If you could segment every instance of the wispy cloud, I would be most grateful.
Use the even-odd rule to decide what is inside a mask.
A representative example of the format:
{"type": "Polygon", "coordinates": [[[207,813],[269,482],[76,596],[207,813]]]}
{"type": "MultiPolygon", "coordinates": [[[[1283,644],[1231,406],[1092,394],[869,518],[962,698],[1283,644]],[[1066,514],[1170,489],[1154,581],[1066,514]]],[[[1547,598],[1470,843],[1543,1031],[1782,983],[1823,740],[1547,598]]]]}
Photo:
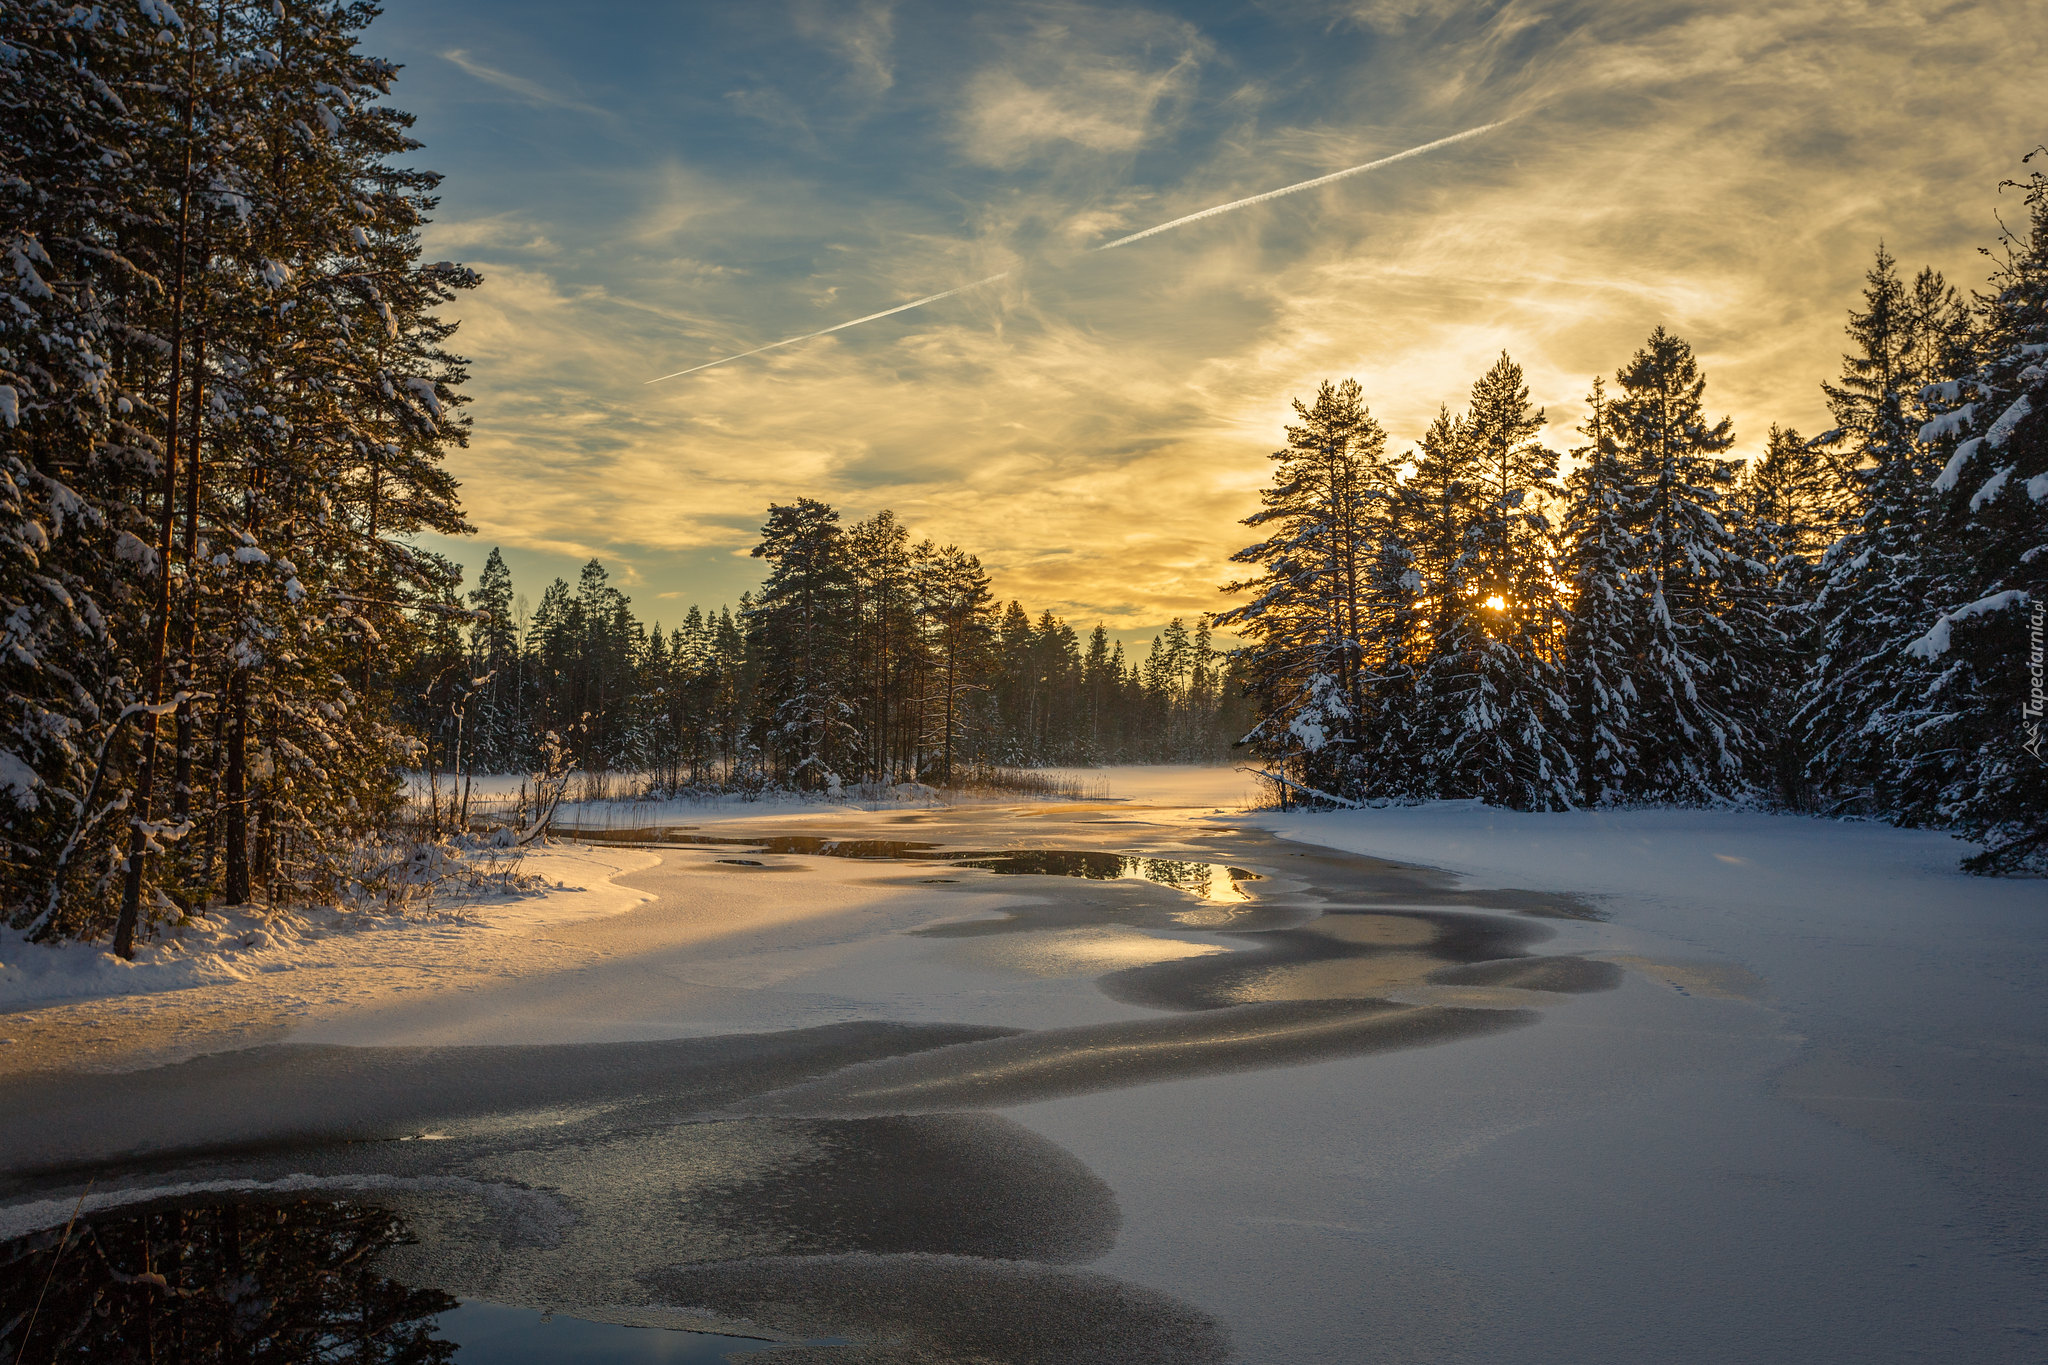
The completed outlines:
{"type": "Polygon", "coordinates": [[[1116,11],[1062,3],[1022,9],[1032,22],[1025,32],[999,44],[994,57],[966,81],[956,137],[969,161],[1007,168],[1061,150],[1116,154],[1132,153],[1169,129],[1183,108],[1210,46],[1193,25],[1145,10],[1116,11]]]}
{"type": "Polygon", "coordinates": [[[528,103],[562,108],[610,119],[617,117],[611,111],[565,96],[533,80],[495,68],[476,60],[465,49],[451,49],[438,54],[472,77],[517,96],[528,103]]]}
{"type": "Polygon", "coordinates": [[[892,52],[894,20],[894,5],[877,0],[852,5],[822,0],[801,0],[793,7],[793,26],[800,37],[825,44],[845,61],[852,86],[861,93],[875,98],[889,91],[895,83],[892,52]]]}
{"type": "Polygon", "coordinates": [[[483,542],[601,555],[690,600],[733,600],[759,568],[743,554],[768,502],[819,495],[857,518],[889,505],[916,530],[981,552],[1000,590],[1086,622],[1138,628],[1215,605],[1293,396],[1353,374],[1399,447],[1506,348],[1522,363],[1563,447],[1592,374],[1612,372],[1660,321],[1700,349],[1713,411],[1733,414],[1745,453],[1779,420],[1811,430],[1825,415],[1817,383],[1839,368],[1843,321],[1880,235],[1911,268],[1927,261],[1975,284],[2001,178],[2038,135],[2038,100],[2022,77],[2048,59],[2048,34],[2021,21],[2037,0],[1989,0],[1932,11],[1906,0],[1482,0],[1263,9],[1258,49],[1154,7],[1039,4],[978,8],[899,0],[868,73],[822,32],[791,45],[781,7],[722,49],[710,28],[701,81],[669,80],[678,104],[631,126],[673,129],[634,162],[587,174],[567,154],[496,183],[461,223],[488,284],[462,301],[458,348],[475,357],[475,436],[455,464],[483,542]],[[1509,114],[1516,122],[1457,147],[1101,255],[1088,247],[1509,114]],[[717,355],[1000,274],[942,303],[648,389],[664,358],[717,355]],[[818,131],[818,147],[740,115],[721,93],[773,79],[818,131]]]}
{"type": "MultiPolygon", "coordinates": [[[[1362,164],[1190,213],[1093,247],[1095,253],[1118,249],[1197,222],[1331,184],[1416,157],[1487,133],[1503,125],[1497,122],[1473,128],[1362,164]]],[[[985,278],[902,303],[863,316],[646,380],[650,384],[688,375],[920,308],[1011,277],[1014,271],[1003,271],[985,278]]]]}

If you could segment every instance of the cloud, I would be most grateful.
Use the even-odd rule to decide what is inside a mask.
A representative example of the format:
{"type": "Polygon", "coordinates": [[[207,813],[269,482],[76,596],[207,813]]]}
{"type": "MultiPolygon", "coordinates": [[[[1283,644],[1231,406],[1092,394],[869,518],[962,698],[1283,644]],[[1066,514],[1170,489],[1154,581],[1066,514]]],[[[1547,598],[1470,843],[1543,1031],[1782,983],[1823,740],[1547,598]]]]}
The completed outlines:
{"type": "Polygon", "coordinates": [[[688,601],[733,601],[759,568],[744,557],[768,502],[818,495],[853,519],[892,506],[914,531],[979,552],[1002,593],[1090,624],[1139,629],[1217,605],[1293,397],[1352,374],[1400,448],[1505,348],[1526,367],[1554,446],[1568,447],[1590,377],[1613,372],[1660,322],[1700,350],[1713,414],[1732,413],[1746,454],[1777,420],[1812,431],[1824,420],[1818,382],[1839,370],[1843,321],[1879,236],[1913,269],[1925,260],[1974,285],[2002,178],[2041,131],[2026,73],[2042,63],[2044,39],[1999,3],[1943,10],[1841,0],[1378,5],[1373,28],[1334,8],[1273,37],[1267,64],[1169,14],[1053,5],[970,13],[903,2],[883,52],[892,85],[824,89],[812,117],[870,120],[826,156],[773,140],[708,92],[720,137],[757,139],[729,161],[665,144],[616,178],[617,207],[576,217],[543,201],[446,225],[482,256],[487,286],[461,302],[457,348],[476,356],[473,446],[454,460],[482,540],[614,559],[688,601]],[[1514,124],[1432,156],[1199,223],[1103,258],[1085,248],[1135,228],[1387,154],[1507,114],[1514,124]],[[644,378],[1049,257],[1060,262],[927,307],[648,390],[644,378]],[[520,246],[539,237],[573,248],[545,258],[520,246]]]}
{"type": "Polygon", "coordinates": [[[594,115],[608,120],[616,117],[610,111],[564,96],[530,79],[500,70],[473,59],[465,49],[451,49],[438,54],[476,79],[515,95],[528,103],[562,108],[594,115]]]}
{"type": "Polygon", "coordinates": [[[432,224],[427,234],[435,252],[466,251],[478,248],[521,251],[548,257],[559,253],[559,247],[548,235],[545,224],[524,214],[505,212],[461,220],[438,219],[432,224]]]}
{"type": "Polygon", "coordinates": [[[836,53],[847,64],[850,84],[861,94],[877,98],[896,84],[891,55],[894,21],[894,5],[873,0],[854,5],[829,4],[822,0],[802,0],[793,7],[792,20],[798,37],[821,43],[836,53]]]}
{"type": "Polygon", "coordinates": [[[1000,45],[998,58],[983,66],[967,80],[956,137],[969,161],[1007,168],[1065,148],[1127,155],[1160,134],[1182,108],[1210,46],[1191,25],[1142,11],[1112,12],[1062,4],[1025,10],[1032,20],[1026,32],[1000,45]]]}

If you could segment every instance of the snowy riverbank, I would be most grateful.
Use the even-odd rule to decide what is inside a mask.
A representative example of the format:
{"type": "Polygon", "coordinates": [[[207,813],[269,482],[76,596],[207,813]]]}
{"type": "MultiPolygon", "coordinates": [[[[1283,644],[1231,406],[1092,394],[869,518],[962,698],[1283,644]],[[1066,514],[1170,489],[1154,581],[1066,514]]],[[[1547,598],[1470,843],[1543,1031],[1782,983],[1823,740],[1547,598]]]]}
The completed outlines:
{"type": "Polygon", "coordinates": [[[1962,877],[1953,841],[1927,833],[1726,810],[1523,815],[1455,804],[1320,814],[1240,811],[1246,775],[1222,768],[1108,770],[1108,801],[897,809],[700,807],[678,824],[755,844],[561,847],[593,902],[555,891],[463,920],[317,939],[224,983],[58,1002],[0,1016],[0,1150],[13,1155],[16,1225],[67,1215],[80,1189],[47,1167],[111,1162],[93,1197],[138,1199],[174,1184],[382,1192],[422,1233],[404,1275],[464,1296],[588,1317],[620,1304],[724,1304],[725,1317],[764,1321],[767,1271],[812,1274],[836,1335],[867,1320],[880,1266],[840,1196],[886,1205],[893,1252],[989,1258],[979,1273],[1026,1277],[1024,1320],[1056,1317],[1090,1284],[1227,1329],[1241,1361],[1631,1364],[1647,1359],[2024,1362],[2038,1357],[2048,1202],[2042,1179],[2048,924],[2043,884],[1962,877]],[[1078,850],[1113,862],[1244,869],[1258,877],[1153,882],[1080,878],[1078,850]],[[768,1258],[692,1269],[684,1262],[736,1227],[768,1258]],[[543,1239],[498,1207],[515,1188],[553,1200],[543,1239]],[[1018,1225],[1000,1244],[980,1241],[977,1199],[1018,1225]],[[1057,1283],[1030,1261],[1087,1270],[1057,1283]],[[711,1220],[678,1242],[677,1217],[711,1220]]]}

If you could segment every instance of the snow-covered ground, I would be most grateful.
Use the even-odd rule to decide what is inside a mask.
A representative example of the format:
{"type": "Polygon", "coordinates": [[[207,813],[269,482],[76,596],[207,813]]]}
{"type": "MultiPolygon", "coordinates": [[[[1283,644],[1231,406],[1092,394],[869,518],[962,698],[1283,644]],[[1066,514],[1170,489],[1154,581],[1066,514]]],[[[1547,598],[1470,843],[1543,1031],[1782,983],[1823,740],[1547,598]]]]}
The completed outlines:
{"type": "Polygon", "coordinates": [[[473,935],[483,941],[622,912],[649,899],[649,895],[616,885],[613,876],[655,864],[655,855],[641,850],[560,842],[528,852],[516,862],[520,876],[538,878],[545,886],[528,894],[457,899],[411,915],[321,912],[273,917],[253,909],[206,912],[139,945],[135,960],[122,960],[100,944],[35,944],[11,937],[0,941],[0,1014],[63,1001],[217,988],[269,975],[360,969],[378,957],[419,962],[431,956],[425,946],[452,933],[473,935]]]}
{"type": "MultiPolygon", "coordinates": [[[[1318,846],[1456,873],[1481,907],[1497,886],[1589,896],[1605,918],[1539,921],[1543,952],[1603,959],[1627,968],[1618,990],[1550,999],[1533,1025],[1423,1047],[1104,1088],[998,1107],[1107,1183],[1121,1227],[1091,1269],[1195,1307],[1225,1324],[1243,1360],[1514,1362],[2040,1360],[2048,1315],[2048,883],[1971,879],[1954,870],[1964,845],[1927,832],[1726,810],[1519,815],[1459,803],[1324,814],[1243,811],[1256,785],[1233,768],[1086,769],[1114,801],[953,809],[714,803],[598,812],[595,826],[688,825],[707,833],[813,832],[991,848],[1084,848],[1257,864],[1256,896],[1304,895],[1291,861],[1318,846]]],[[[571,1064],[541,1049],[856,1027],[1078,1030],[1186,1018],[1104,993],[1096,978],[1113,967],[1209,960],[1246,946],[1203,920],[1137,922],[1124,911],[1003,934],[915,933],[1003,915],[1110,905],[1118,883],[1052,884],[950,867],[756,854],[713,845],[652,850],[568,845],[540,853],[529,870],[577,887],[416,923],[169,954],[136,964],[45,969],[8,944],[0,1075],[67,1066],[112,1070],[280,1038],[369,1060],[336,1076],[422,1065],[421,1044],[504,1050],[521,1082],[571,1064]]],[[[246,1141],[290,1131],[283,1062],[247,1083],[272,1101],[251,1114],[138,1098],[164,1144],[246,1141]]],[[[526,1184],[576,1191],[591,1219],[622,1178],[608,1167],[518,1174],[526,1184]]],[[[417,1098],[374,1120],[370,1091],[349,1091],[331,1122],[403,1124],[417,1098]]],[[[39,1143],[72,1142],[55,1116],[39,1143]]]]}

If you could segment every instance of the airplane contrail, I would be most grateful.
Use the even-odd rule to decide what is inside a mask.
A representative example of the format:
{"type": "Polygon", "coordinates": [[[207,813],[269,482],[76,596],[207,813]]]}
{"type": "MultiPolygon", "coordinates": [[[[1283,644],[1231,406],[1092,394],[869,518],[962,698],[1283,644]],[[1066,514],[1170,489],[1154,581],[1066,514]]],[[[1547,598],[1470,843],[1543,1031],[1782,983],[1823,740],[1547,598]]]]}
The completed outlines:
{"type": "Polygon", "coordinates": [[[1005,271],[974,282],[911,301],[874,313],[807,334],[789,338],[643,382],[649,384],[689,374],[782,347],[818,337],[925,305],[1006,278],[1013,272],[1005,271]]]}
{"type": "MultiPolygon", "coordinates": [[[[1185,215],[1090,249],[1095,253],[1116,249],[1191,223],[1362,174],[1484,134],[1502,126],[1510,120],[1501,120],[1459,132],[1367,163],[1185,215]]],[[[816,331],[785,339],[643,382],[650,384],[687,375],[913,309],[1010,277],[1015,271],[1007,271],[816,331]]]]}
{"type": "Polygon", "coordinates": [[[1312,179],[1192,213],[1126,236],[1093,249],[1098,252],[1112,250],[1194,222],[1332,183],[1356,175],[1368,172],[1478,136],[1502,126],[1508,120],[1501,120],[1460,132],[1383,158],[1312,179]]]}

